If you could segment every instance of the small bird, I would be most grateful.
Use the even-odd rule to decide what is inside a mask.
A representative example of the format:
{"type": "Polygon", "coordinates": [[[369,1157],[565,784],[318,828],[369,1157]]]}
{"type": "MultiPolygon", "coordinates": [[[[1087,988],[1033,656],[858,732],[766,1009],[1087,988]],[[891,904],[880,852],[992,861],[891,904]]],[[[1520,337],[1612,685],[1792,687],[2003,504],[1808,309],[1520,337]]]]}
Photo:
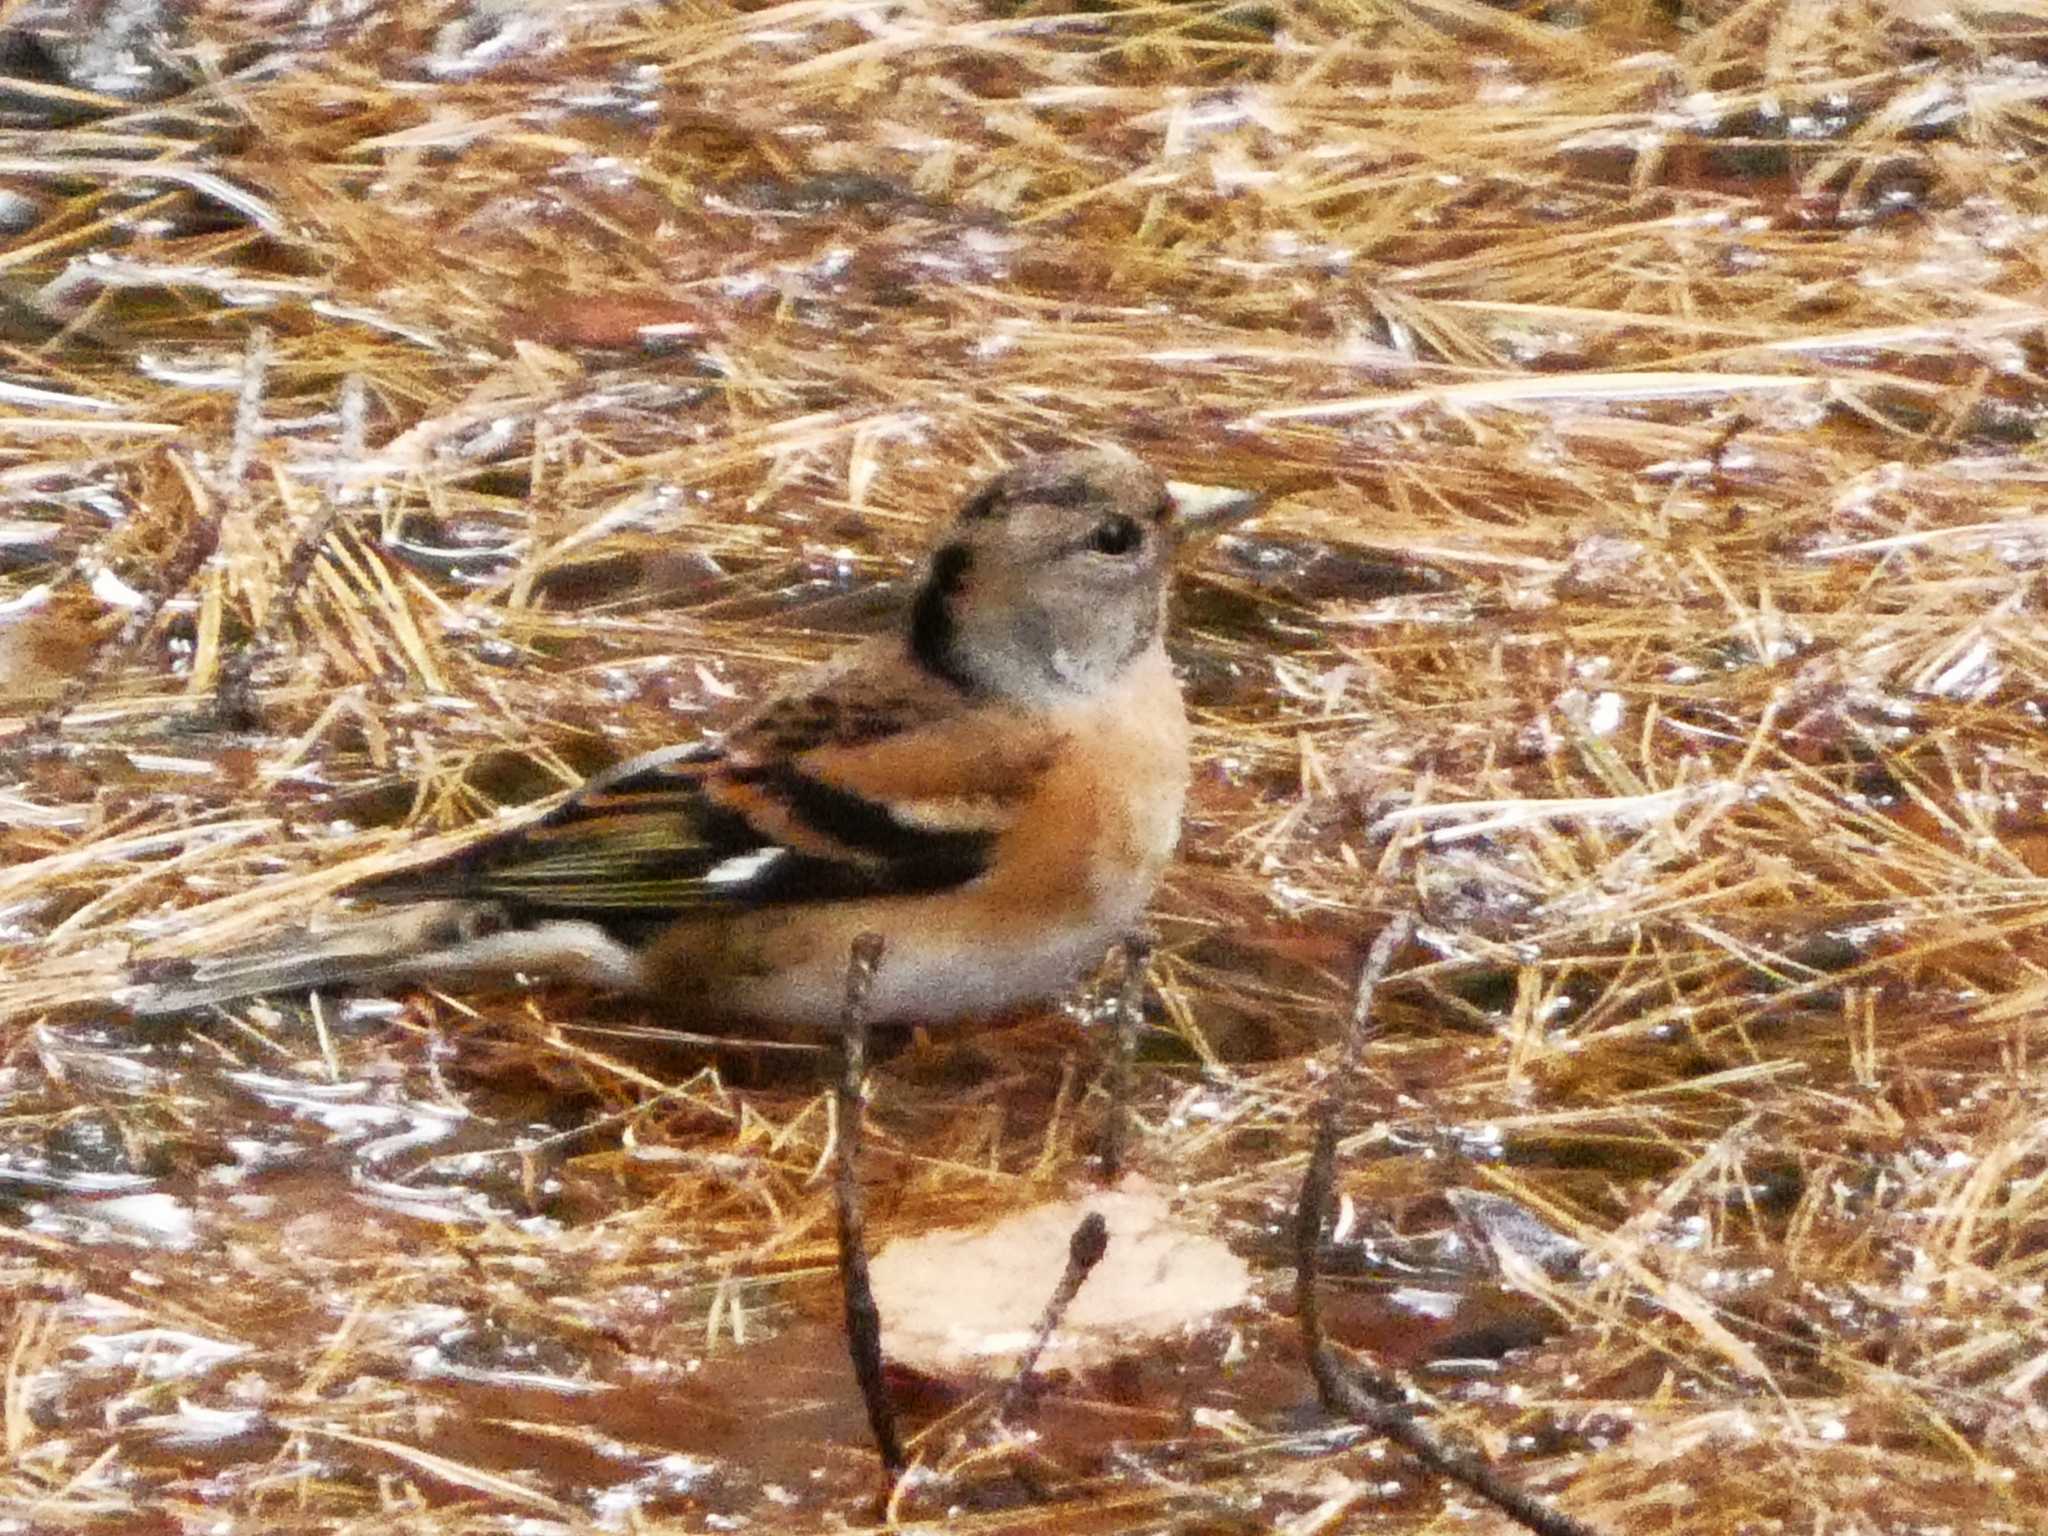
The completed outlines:
{"type": "Polygon", "coordinates": [[[1184,544],[1251,515],[1260,498],[1245,492],[1174,483],[1122,448],[1087,448],[1025,458],[968,497],[920,569],[903,621],[894,631],[808,671],[718,737],[648,752],[590,780],[543,816],[444,857],[358,884],[344,895],[402,907],[332,929],[176,966],[182,974],[133,987],[125,1000],[138,1015],[161,1015],[264,992],[344,984],[522,975],[567,977],[656,1000],[672,1020],[729,1020],[798,1035],[837,1027],[851,941],[871,931],[885,943],[868,1004],[876,1022],[933,1024],[1002,1012],[1061,991],[1135,924],[1176,844],[1189,770],[1188,721],[1162,639],[1172,564],[1184,544]]]}

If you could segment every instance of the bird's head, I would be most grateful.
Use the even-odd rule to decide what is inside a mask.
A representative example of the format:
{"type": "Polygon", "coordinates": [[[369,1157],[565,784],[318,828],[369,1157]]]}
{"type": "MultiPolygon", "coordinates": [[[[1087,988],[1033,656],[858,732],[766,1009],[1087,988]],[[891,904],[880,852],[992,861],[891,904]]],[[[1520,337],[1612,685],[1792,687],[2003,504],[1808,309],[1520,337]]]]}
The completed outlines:
{"type": "Polygon", "coordinates": [[[1025,459],[987,481],[966,501],[927,561],[911,613],[911,646],[923,664],[967,689],[1029,699],[1068,693],[1094,693],[1108,686],[1160,639],[1173,561],[1183,546],[1251,515],[1260,499],[1251,493],[1167,481],[1141,459],[1120,448],[1062,451],[1025,459]]]}

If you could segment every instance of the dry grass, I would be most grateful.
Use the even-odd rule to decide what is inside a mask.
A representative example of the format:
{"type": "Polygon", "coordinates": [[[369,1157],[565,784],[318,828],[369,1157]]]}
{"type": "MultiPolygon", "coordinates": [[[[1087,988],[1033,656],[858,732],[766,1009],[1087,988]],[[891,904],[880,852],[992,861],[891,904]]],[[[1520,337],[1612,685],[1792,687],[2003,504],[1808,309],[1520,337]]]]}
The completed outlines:
{"type": "MultiPolygon", "coordinates": [[[[132,956],[187,954],[314,913],[337,886],[629,752],[688,734],[853,628],[969,479],[1029,443],[1115,436],[1190,479],[1308,487],[1189,577],[1181,638],[1205,763],[1170,893],[1130,1155],[1264,1266],[1276,1311],[1045,1401],[1034,1447],[977,1440],[988,1402],[927,1387],[906,1406],[922,1481],[899,1513],[981,1531],[1443,1530],[1483,1525],[1395,1456],[1322,1425],[1285,1317],[1286,1219],[1352,972],[1384,912],[1413,907],[1425,948],[1388,993],[1348,1156],[1327,1312],[1337,1338],[1378,1348],[1525,1480],[1612,1532],[2047,1529],[2048,983],[2048,648],[2042,637],[2048,7],[1832,0],[1495,6],[1464,0],[985,6],[930,0],[582,5],[27,1],[0,85],[0,838],[0,1531],[476,1533],[831,1528],[865,1519],[873,1472],[835,1321],[827,1110],[808,1066],[714,1062],[637,1038],[638,1015],[570,991],[263,1007],[146,1035],[96,1002],[132,956]]],[[[878,1070],[869,1220],[874,1237],[1010,1210],[1080,1179],[1103,1116],[1100,1018],[1082,1011],[914,1047],[878,1070]]]]}

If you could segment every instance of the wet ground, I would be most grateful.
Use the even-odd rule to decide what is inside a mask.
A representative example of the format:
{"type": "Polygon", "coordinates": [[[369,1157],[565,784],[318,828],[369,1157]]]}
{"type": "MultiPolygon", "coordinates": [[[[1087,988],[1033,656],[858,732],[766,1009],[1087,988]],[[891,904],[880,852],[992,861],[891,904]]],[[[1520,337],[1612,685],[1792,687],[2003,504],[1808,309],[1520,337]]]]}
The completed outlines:
{"type": "MultiPolygon", "coordinates": [[[[1241,6],[301,7],[119,0],[0,16],[0,1236],[0,1533],[813,1531],[869,1522],[879,1482],[841,1336],[820,1059],[651,1038],[647,1011],[562,988],[299,999],[142,1026],[107,1001],[132,961],[192,956],[314,917],[341,884],[630,754],[716,725],[793,666],[886,623],[924,536],[977,475],[1032,445],[1112,436],[1182,477],[1285,494],[1184,577],[1176,640],[1200,759],[1138,1058],[1131,1165],[1253,1266],[1257,1302],[997,1413],[999,1383],[895,1375],[917,1466],[893,1513],[982,1531],[1402,1531],[1499,1521],[1317,1406],[1291,1320],[1291,1210],[1356,966],[1389,913],[1415,913],[1348,1118],[1325,1301],[1333,1336],[1410,1380],[1442,1424],[1605,1531],[2042,1529],[2044,757],[2040,108],[2048,34],[2025,12],[1812,6],[1241,6]]],[[[875,1240],[998,1218],[1088,1185],[1106,1117],[1107,1003],[1091,991],[1036,1016],[889,1046],[875,1072],[867,1188],[875,1240]]]]}

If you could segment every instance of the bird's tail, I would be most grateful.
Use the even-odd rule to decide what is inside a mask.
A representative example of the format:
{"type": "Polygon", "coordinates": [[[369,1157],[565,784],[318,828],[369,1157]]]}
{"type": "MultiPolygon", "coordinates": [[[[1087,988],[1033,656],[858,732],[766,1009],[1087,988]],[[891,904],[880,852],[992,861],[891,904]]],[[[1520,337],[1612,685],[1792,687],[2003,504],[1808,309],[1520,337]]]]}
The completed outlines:
{"type": "Polygon", "coordinates": [[[328,930],[299,932],[202,959],[146,962],[136,968],[120,999],[136,1017],[160,1017],[261,994],[332,986],[386,983],[417,978],[446,969],[446,960],[505,927],[504,912],[495,903],[451,900],[409,906],[343,923],[328,930]]]}

